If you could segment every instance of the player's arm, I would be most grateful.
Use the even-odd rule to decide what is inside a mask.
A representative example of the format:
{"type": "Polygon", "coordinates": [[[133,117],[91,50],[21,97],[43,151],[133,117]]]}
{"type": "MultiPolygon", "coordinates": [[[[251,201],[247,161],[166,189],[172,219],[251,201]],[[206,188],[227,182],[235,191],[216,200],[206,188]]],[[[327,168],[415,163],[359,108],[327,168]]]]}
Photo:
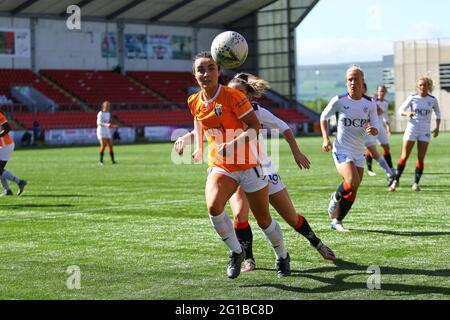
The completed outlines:
{"type": "Polygon", "coordinates": [[[371,107],[369,110],[369,122],[366,128],[366,133],[370,135],[374,136],[378,135],[378,129],[379,127],[377,110],[375,102],[372,109],[371,107]]]}
{"type": "Polygon", "coordinates": [[[264,108],[260,107],[259,108],[258,118],[262,124],[273,129],[277,129],[282,133],[284,138],[287,142],[291,150],[291,152],[296,162],[300,169],[304,168],[309,169],[310,167],[310,162],[308,158],[301,152],[299,147],[296,141],[292,131],[286,123],[282,120],[274,115],[269,111],[264,108]]]}
{"type": "MultiPolygon", "coordinates": [[[[328,122],[332,115],[336,113],[337,111],[339,97],[334,97],[323,111],[320,118],[320,124],[322,135],[323,140],[322,149],[323,151],[328,152],[332,149],[332,145],[329,136],[329,129],[328,122]]],[[[338,119],[335,120],[338,122],[338,119]]]]}
{"type": "Polygon", "coordinates": [[[436,119],[436,127],[433,131],[433,137],[435,137],[435,138],[439,135],[441,119],[441,115],[439,105],[437,101],[437,99],[433,107],[435,113],[436,119]]]}
{"type": "Polygon", "coordinates": [[[261,125],[255,113],[252,109],[247,113],[239,119],[247,125],[247,129],[238,136],[232,140],[226,143],[220,145],[217,150],[219,154],[226,156],[228,150],[237,150],[239,146],[248,141],[251,143],[255,143],[258,138],[259,132],[261,125]]]}
{"type": "Polygon", "coordinates": [[[2,137],[9,133],[11,130],[11,128],[8,122],[4,122],[1,126],[0,137],[2,137]]]}
{"type": "Polygon", "coordinates": [[[416,114],[415,112],[409,111],[407,110],[410,109],[411,111],[411,107],[410,104],[412,100],[412,96],[410,96],[401,106],[399,109],[399,114],[402,116],[406,116],[410,118],[414,117],[416,114]]]}
{"type": "Polygon", "coordinates": [[[182,155],[184,151],[184,147],[188,145],[190,145],[194,143],[194,131],[196,130],[191,130],[193,131],[189,132],[182,136],[177,138],[174,144],[174,148],[176,152],[180,155],[182,155]]]}
{"type": "Polygon", "coordinates": [[[194,119],[194,134],[196,146],[196,148],[193,154],[192,153],[192,158],[196,161],[200,161],[202,160],[203,150],[203,132],[201,123],[195,117],[194,119]]]}

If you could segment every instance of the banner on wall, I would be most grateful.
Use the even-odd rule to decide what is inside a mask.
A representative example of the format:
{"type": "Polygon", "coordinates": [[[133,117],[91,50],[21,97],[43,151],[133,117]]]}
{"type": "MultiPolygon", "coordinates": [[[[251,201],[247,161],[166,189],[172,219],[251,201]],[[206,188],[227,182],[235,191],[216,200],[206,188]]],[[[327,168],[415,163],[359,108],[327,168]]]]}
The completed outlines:
{"type": "Polygon", "coordinates": [[[172,56],[170,36],[164,35],[148,35],[148,57],[151,59],[162,60],[166,60],[171,59],[172,56]]]}
{"type": "Polygon", "coordinates": [[[125,57],[129,59],[142,59],[165,60],[190,60],[192,53],[192,38],[189,36],[165,35],[149,35],[147,36],[143,34],[125,34],[125,39],[124,44],[125,48],[125,57]]]}
{"type": "Polygon", "coordinates": [[[177,60],[190,60],[192,55],[192,48],[191,37],[189,36],[171,36],[172,55],[172,59],[177,60]]]}
{"type": "Polygon", "coordinates": [[[102,53],[102,58],[117,58],[117,33],[115,32],[106,32],[102,34],[101,54],[102,53]]]}
{"type": "MultiPolygon", "coordinates": [[[[86,129],[63,129],[45,130],[45,143],[48,145],[77,145],[94,144],[98,143],[96,131],[96,128],[90,128],[86,129]]],[[[127,127],[122,127],[117,129],[118,133],[119,133],[118,138],[120,139],[114,139],[114,143],[131,143],[135,142],[136,138],[135,129],[127,127]]],[[[114,133],[113,129],[110,130],[114,133]]]]}
{"type": "Polygon", "coordinates": [[[0,29],[0,57],[23,58],[30,58],[31,54],[30,31],[26,29],[0,29]]]}
{"type": "Polygon", "coordinates": [[[147,36],[144,34],[125,34],[124,44],[125,48],[125,57],[128,59],[147,59],[147,36]]]}

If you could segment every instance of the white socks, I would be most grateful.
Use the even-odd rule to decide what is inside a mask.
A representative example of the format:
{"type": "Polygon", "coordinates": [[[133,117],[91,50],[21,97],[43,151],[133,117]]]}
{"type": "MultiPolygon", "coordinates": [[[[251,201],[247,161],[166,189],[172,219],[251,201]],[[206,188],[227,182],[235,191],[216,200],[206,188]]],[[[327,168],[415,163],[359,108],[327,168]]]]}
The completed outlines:
{"type": "Polygon", "coordinates": [[[377,161],[379,165],[383,168],[388,175],[391,176],[393,175],[393,173],[391,169],[387,163],[384,157],[380,156],[376,161],[377,161]]]}
{"type": "Polygon", "coordinates": [[[233,252],[237,253],[241,253],[242,249],[234,230],[233,225],[225,211],[221,215],[215,216],[209,215],[211,221],[213,226],[218,234],[229,248],[233,252]]]}
{"type": "Polygon", "coordinates": [[[4,170],[2,176],[2,177],[15,182],[18,184],[20,180],[20,179],[10,172],[6,170],[4,170]]]}
{"type": "Polygon", "coordinates": [[[10,190],[9,183],[8,185],[7,179],[2,176],[1,178],[0,176],[0,180],[4,190],[10,190]]]}
{"type": "Polygon", "coordinates": [[[270,225],[267,229],[261,229],[264,233],[266,238],[271,244],[274,250],[277,259],[281,258],[284,259],[287,257],[287,253],[283,236],[281,229],[279,225],[276,221],[272,219],[272,223],[270,225]]]}

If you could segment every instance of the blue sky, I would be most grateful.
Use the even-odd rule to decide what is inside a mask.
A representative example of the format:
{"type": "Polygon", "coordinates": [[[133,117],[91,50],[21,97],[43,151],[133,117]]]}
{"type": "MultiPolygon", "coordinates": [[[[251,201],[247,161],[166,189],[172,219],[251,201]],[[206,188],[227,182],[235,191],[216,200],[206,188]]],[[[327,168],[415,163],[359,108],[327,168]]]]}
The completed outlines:
{"type": "Polygon", "coordinates": [[[383,55],[393,54],[393,42],[401,40],[417,40],[443,38],[450,38],[450,0],[445,0],[321,0],[304,20],[297,29],[297,46],[298,58],[297,63],[302,65],[350,62],[374,61],[381,60],[383,55]]]}

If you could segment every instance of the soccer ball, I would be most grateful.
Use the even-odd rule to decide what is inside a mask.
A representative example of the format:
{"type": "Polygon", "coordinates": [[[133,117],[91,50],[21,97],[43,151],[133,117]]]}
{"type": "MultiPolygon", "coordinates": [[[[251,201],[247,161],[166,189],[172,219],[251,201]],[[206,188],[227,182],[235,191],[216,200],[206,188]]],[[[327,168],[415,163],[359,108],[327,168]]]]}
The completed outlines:
{"type": "Polygon", "coordinates": [[[240,34],[234,31],[226,31],[216,36],[213,41],[211,47],[211,53],[213,58],[216,63],[228,69],[233,69],[238,67],[242,65],[245,61],[247,57],[248,53],[248,46],[246,41],[244,37],[240,34]]]}

